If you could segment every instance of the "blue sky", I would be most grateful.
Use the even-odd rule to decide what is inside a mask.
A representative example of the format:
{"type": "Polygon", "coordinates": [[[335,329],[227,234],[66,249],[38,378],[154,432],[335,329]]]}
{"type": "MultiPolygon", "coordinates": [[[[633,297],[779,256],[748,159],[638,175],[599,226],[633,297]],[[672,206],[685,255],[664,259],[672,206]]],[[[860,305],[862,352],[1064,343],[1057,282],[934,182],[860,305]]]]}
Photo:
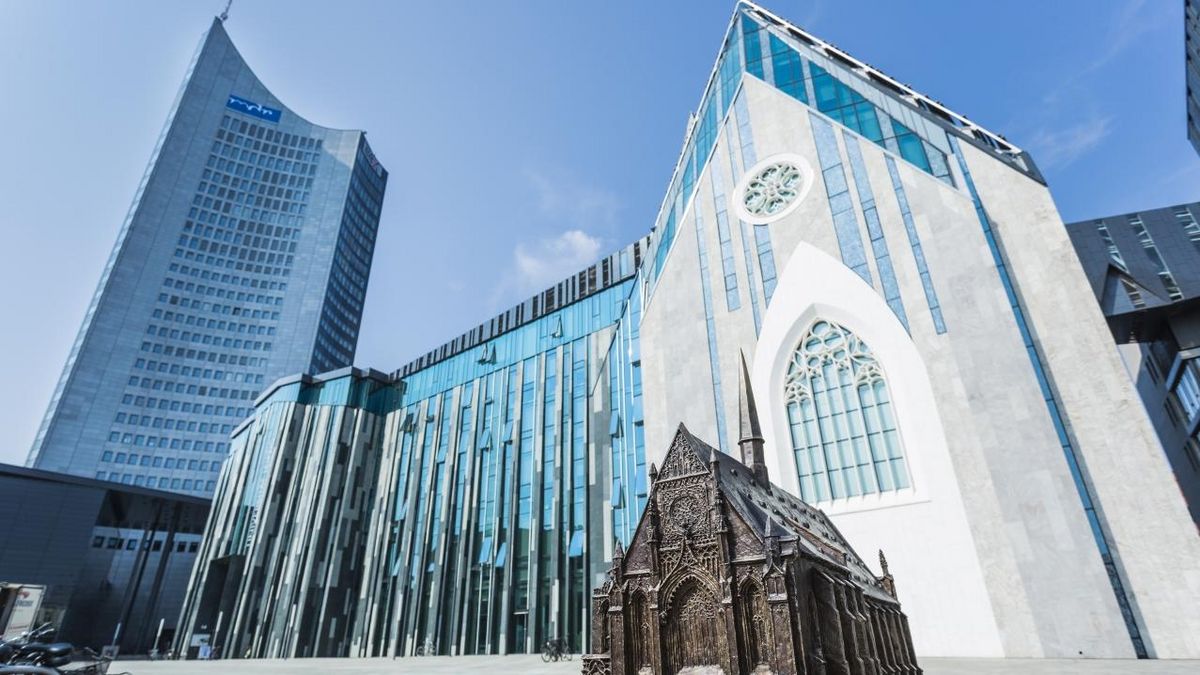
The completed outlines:
{"type": "MultiPolygon", "coordinates": [[[[295,111],[322,125],[367,129],[372,146],[391,174],[358,353],[358,365],[389,370],[648,231],[680,148],[688,113],[697,105],[733,6],[731,2],[340,2],[240,0],[233,8],[227,30],[262,80],[295,111]]],[[[0,390],[0,461],[22,462],[185,68],[207,24],[224,1],[91,3],[7,0],[0,28],[0,127],[6,129],[4,161],[0,161],[0,348],[4,386],[0,390]]],[[[840,2],[766,2],[766,6],[1031,151],[1048,178],[1063,217],[1068,221],[1200,199],[1200,160],[1185,139],[1182,2],[1163,0],[840,2]]]]}

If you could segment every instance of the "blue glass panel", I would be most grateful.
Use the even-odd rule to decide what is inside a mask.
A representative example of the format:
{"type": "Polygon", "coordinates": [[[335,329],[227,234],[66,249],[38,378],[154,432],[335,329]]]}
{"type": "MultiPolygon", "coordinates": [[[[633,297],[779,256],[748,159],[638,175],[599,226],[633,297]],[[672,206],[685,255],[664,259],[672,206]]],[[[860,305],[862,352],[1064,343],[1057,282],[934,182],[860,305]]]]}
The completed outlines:
{"type": "Polygon", "coordinates": [[[825,113],[837,110],[840,106],[840,88],[845,87],[814,62],[809,62],[814,91],[816,98],[815,102],[818,110],[825,113]]]}
{"type": "Polygon", "coordinates": [[[772,247],[769,226],[765,225],[755,225],[753,229],[758,257],[765,302],[769,305],[777,282],[777,276],[772,247]]]}
{"type": "Polygon", "coordinates": [[[763,71],[761,46],[759,36],[759,25],[751,18],[744,13],[739,16],[742,25],[746,70],[762,80],[764,75],[763,71]]]}
{"type": "MultiPolygon", "coordinates": [[[[740,302],[731,234],[729,224],[723,180],[719,171],[712,171],[710,179],[713,192],[713,200],[720,251],[722,272],[728,312],[740,309],[740,302]]],[[[698,210],[696,227],[698,242],[701,249],[701,268],[707,268],[707,254],[703,251],[704,241],[698,210]]],[[[702,279],[707,282],[707,274],[702,274],[702,279]]],[[[712,313],[706,310],[706,315],[712,313]]]]}
{"type": "Polygon", "coordinates": [[[739,31],[735,30],[730,33],[729,43],[724,54],[719,68],[720,76],[720,90],[722,109],[727,110],[739,83],[742,70],[740,41],[741,35],[739,31]]]}
{"type": "Polygon", "coordinates": [[[915,262],[934,324],[936,332],[940,334],[945,333],[946,329],[936,292],[933,286],[930,273],[924,256],[919,237],[909,206],[905,191],[896,165],[892,157],[886,156],[885,158],[892,184],[915,262]]]}
{"type": "Polygon", "coordinates": [[[899,147],[900,154],[904,159],[928,172],[933,172],[925,151],[925,146],[921,139],[913,132],[897,121],[893,120],[892,125],[896,134],[896,141],[899,147]]]}
{"type": "Polygon", "coordinates": [[[864,101],[854,107],[857,120],[857,127],[856,129],[859,133],[875,143],[882,144],[883,136],[874,105],[868,102],[864,101]]]}
{"type": "Polygon", "coordinates": [[[772,70],[775,86],[789,95],[805,103],[808,102],[801,59],[800,55],[783,41],[771,34],[769,40],[772,55],[772,70]]]}
{"type": "MultiPolygon", "coordinates": [[[[734,103],[734,119],[736,124],[728,130],[727,136],[730,148],[729,157],[731,173],[736,182],[746,167],[752,166],[756,161],[756,154],[753,139],[753,135],[744,96],[739,95],[734,103]],[[740,153],[732,151],[736,145],[740,145],[740,153]],[[739,143],[735,144],[735,131],[739,143]]],[[[750,244],[751,239],[750,226],[738,219],[740,229],[744,261],[747,275],[747,284],[756,336],[761,328],[761,316],[755,272],[750,244]]]]}
{"type": "Polygon", "coordinates": [[[684,169],[682,189],[683,199],[685,202],[691,194],[693,186],[695,173],[695,151],[689,153],[684,169]]]}
{"type": "Polygon", "coordinates": [[[810,118],[834,225],[843,262],[870,284],[871,278],[852,200],[849,192],[833,127],[826,119],[811,113],[810,118]]]}
{"type": "Polygon", "coordinates": [[[610,414],[609,435],[612,437],[618,437],[622,435],[622,431],[620,414],[615,411],[610,414]]]}
{"type": "Polygon", "coordinates": [[[884,298],[899,320],[908,328],[907,320],[890,256],[877,211],[868,175],[858,142],[850,133],[842,132],[863,214],[884,293],[884,298]]]}

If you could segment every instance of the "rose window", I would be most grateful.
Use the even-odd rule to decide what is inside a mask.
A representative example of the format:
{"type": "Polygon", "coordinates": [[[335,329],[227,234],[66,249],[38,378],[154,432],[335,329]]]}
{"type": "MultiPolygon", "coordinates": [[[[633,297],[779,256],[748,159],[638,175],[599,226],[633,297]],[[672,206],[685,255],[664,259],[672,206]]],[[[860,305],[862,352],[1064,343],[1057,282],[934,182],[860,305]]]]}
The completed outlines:
{"type": "Polygon", "coordinates": [[[803,172],[791,162],[777,162],[767,166],[757,173],[748,183],[743,194],[743,206],[750,214],[761,217],[777,215],[798,198],[803,187],[803,172]]]}

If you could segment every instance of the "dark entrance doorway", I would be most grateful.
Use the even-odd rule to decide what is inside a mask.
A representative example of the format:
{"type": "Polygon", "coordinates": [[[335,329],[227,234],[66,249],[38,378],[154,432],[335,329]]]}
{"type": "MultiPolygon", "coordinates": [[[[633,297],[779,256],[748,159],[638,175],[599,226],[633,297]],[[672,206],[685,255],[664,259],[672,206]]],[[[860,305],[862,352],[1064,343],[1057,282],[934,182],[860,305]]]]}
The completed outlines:
{"type": "Polygon", "coordinates": [[[671,606],[669,618],[666,625],[665,672],[675,673],[684,668],[698,666],[718,666],[722,661],[721,657],[724,640],[724,631],[717,611],[718,603],[711,593],[695,580],[687,580],[676,593],[671,606]]]}

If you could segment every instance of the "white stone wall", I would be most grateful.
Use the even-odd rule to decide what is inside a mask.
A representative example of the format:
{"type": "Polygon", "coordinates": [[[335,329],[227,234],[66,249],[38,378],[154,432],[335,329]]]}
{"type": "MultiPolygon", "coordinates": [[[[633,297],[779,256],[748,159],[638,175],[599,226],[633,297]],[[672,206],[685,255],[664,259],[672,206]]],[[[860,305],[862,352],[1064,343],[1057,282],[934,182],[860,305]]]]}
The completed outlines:
{"type": "Polygon", "coordinates": [[[973,148],[964,147],[978,189],[1002,242],[1039,345],[1051,369],[1058,395],[1078,443],[1079,457],[1102,514],[1102,519],[1152,656],[1163,658],[1200,657],[1200,608],[1194,600],[1200,596],[1200,542],[1151,423],[1119,357],[1098,306],[1091,301],[1090,289],[1048,191],[1028,189],[1008,176],[1009,171],[973,148]]]}

